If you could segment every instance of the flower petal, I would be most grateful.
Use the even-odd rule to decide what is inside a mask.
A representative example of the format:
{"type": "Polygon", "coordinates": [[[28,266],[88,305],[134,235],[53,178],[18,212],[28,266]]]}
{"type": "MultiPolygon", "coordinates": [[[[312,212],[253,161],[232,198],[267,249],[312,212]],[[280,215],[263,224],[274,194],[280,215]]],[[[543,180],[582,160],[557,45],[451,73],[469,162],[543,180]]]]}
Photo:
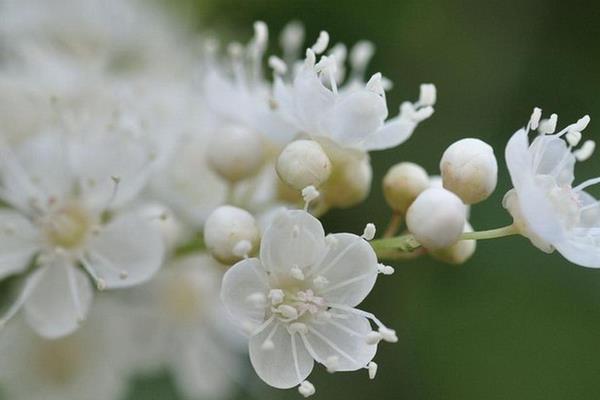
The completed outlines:
{"type": "Polygon", "coordinates": [[[6,210],[0,210],[0,279],[13,274],[19,273],[25,270],[35,252],[39,249],[39,245],[37,232],[30,221],[17,212],[6,210]]]}
{"type": "Polygon", "coordinates": [[[557,185],[572,185],[574,178],[574,166],[576,161],[575,157],[564,140],[554,135],[539,135],[532,143],[530,147],[530,153],[532,153],[533,161],[536,175],[549,175],[555,177],[557,185]]]}
{"type": "Polygon", "coordinates": [[[335,357],[335,368],[340,371],[351,371],[363,368],[372,360],[376,353],[377,349],[377,345],[371,345],[367,344],[366,339],[367,334],[372,331],[369,321],[364,317],[351,314],[334,312],[330,320],[321,324],[313,324],[309,327],[309,331],[304,338],[313,351],[317,361],[327,366],[331,359],[335,357]]]}
{"type": "Polygon", "coordinates": [[[303,269],[314,264],[322,255],[325,249],[324,232],[321,222],[305,211],[301,210],[285,210],[275,217],[271,225],[266,229],[261,242],[260,258],[264,266],[270,271],[281,277],[287,276],[293,267],[303,269]]]}
{"type": "Polygon", "coordinates": [[[56,258],[39,272],[43,275],[36,287],[25,303],[24,308],[26,320],[34,329],[40,335],[47,338],[56,338],[68,335],[77,329],[80,321],[86,317],[93,297],[93,290],[88,277],[79,269],[65,259],[56,258]]]}
{"type": "Polygon", "coordinates": [[[364,89],[353,91],[340,97],[324,122],[325,129],[330,133],[332,139],[341,145],[350,147],[357,144],[382,127],[384,121],[387,116],[387,106],[383,97],[371,91],[364,89]]]}
{"type": "Polygon", "coordinates": [[[546,241],[552,244],[564,240],[563,229],[551,202],[535,181],[533,160],[529,148],[528,133],[522,128],[512,136],[505,149],[505,157],[513,185],[518,195],[519,207],[529,229],[546,241]]]}
{"type": "Polygon", "coordinates": [[[368,151],[382,150],[396,147],[409,139],[417,126],[417,122],[411,120],[406,118],[395,117],[395,118],[388,120],[382,128],[372,133],[362,142],[361,147],[363,150],[368,151]]]}
{"type": "Polygon", "coordinates": [[[267,276],[259,260],[255,258],[251,258],[239,262],[227,270],[223,277],[221,291],[221,298],[226,309],[231,315],[242,327],[255,328],[264,322],[265,316],[265,306],[261,306],[259,298],[257,303],[251,296],[263,295],[265,300],[267,299],[269,288],[267,284],[267,276]]]}
{"type": "Polygon", "coordinates": [[[571,234],[566,240],[559,242],[553,244],[558,252],[571,262],[580,266],[591,268],[600,268],[600,230],[593,237],[579,237],[571,234]]]}
{"type": "Polygon", "coordinates": [[[300,124],[299,129],[313,135],[320,136],[324,134],[320,122],[330,111],[335,102],[335,95],[323,85],[313,68],[305,65],[299,71],[294,80],[292,90],[293,108],[293,112],[300,124]]]}
{"type": "Polygon", "coordinates": [[[314,367],[314,361],[298,335],[291,336],[284,325],[275,320],[259,333],[250,339],[249,348],[250,360],[256,372],[261,379],[271,386],[282,389],[291,388],[298,385],[308,377],[314,367]],[[270,348],[264,348],[264,343],[267,339],[271,339],[273,346],[270,348]]]}
{"type": "Polygon", "coordinates": [[[86,256],[87,262],[90,266],[105,282],[107,288],[117,288],[133,286],[144,282],[151,278],[158,270],[162,264],[164,253],[164,244],[159,231],[145,219],[136,213],[130,213],[117,217],[106,225],[98,234],[91,238],[86,256]]]}
{"type": "Polygon", "coordinates": [[[326,240],[327,246],[327,254],[320,263],[311,270],[310,276],[314,279],[325,278],[327,283],[322,288],[318,290],[318,294],[327,300],[327,302],[347,305],[353,307],[359,304],[367,296],[374,286],[378,272],[377,267],[378,263],[376,255],[369,243],[360,237],[349,233],[329,234],[326,240]]]}

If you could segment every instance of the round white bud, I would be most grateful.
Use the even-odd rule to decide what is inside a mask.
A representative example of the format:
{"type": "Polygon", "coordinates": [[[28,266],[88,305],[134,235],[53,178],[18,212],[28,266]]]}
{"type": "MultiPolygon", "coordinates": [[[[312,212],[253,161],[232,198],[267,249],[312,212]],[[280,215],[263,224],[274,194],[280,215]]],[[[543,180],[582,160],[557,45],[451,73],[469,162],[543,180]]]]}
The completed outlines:
{"type": "Polygon", "coordinates": [[[280,178],[289,185],[297,190],[301,190],[309,186],[318,187],[328,179],[331,173],[332,167],[331,163],[324,150],[317,142],[310,140],[297,140],[287,145],[278,157],[276,165],[276,170],[280,178]]]}
{"type": "Polygon", "coordinates": [[[444,153],[441,160],[440,165],[444,188],[448,189],[456,194],[462,199],[465,204],[474,204],[482,201],[489,197],[496,187],[498,166],[492,147],[479,139],[467,138],[458,141],[449,146],[444,153]]]}
{"type": "Polygon", "coordinates": [[[367,157],[343,163],[338,166],[334,166],[334,172],[331,177],[324,186],[322,192],[322,196],[327,205],[331,207],[346,208],[351,207],[359,203],[365,199],[369,193],[372,179],[372,171],[369,159],[367,157]]]}
{"type": "Polygon", "coordinates": [[[208,163],[212,170],[226,180],[233,183],[253,176],[258,172],[264,161],[265,155],[263,140],[259,134],[253,131],[238,125],[228,124],[223,126],[215,132],[207,148],[207,155],[208,163]]]}
{"type": "Polygon", "coordinates": [[[221,206],[212,212],[207,219],[204,229],[204,239],[206,246],[214,258],[226,264],[231,264],[248,255],[257,248],[260,237],[258,228],[255,219],[251,214],[244,210],[233,206],[221,206]]]}
{"type": "MultiPolygon", "coordinates": [[[[446,263],[457,265],[465,263],[475,252],[477,240],[460,240],[449,247],[432,251],[429,253],[433,258],[446,263]]],[[[474,232],[472,227],[467,221],[462,232],[474,232]]]]}
{"type": "Polygon", "coordinates": [[[422,246],[429,250],[434,250],[446,248],[456,243],[459,239],[462,233],[466,221],[465,208],[460,198],[450,191],[443,189],[430,188],[421,193],[408,209],[406,217],[406,222],[408,229],[422,246]]]}
{"type": "Polygon", "coordinates": [[[420,166],[414,163],[408,162],[402,162],[389,169],[383,180],[383,191],[385,199],[390,207],[395,211],[399,213],[404,214],[419,194],[430,186],[429,177],[426,171],[420,166]]]}

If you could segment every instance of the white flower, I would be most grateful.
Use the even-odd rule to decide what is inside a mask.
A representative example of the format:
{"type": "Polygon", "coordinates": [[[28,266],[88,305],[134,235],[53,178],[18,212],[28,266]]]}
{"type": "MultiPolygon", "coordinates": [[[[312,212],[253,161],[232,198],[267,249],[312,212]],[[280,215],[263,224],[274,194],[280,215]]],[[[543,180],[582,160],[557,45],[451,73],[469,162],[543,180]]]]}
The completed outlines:
{"type": "MultiPolygon", "coordinates": [[[[315,51],[308,49],[304,63],[297,71],[291,83],[286,83],[281,76],[276,76],[274,84],[274,98],[277,111],[294,127],[297,134],[303,133],[316,140],[332,142],[342,148],[364,151],[380,150],[394,147],[406,141],[412,134],[418,123],[428,118],[433,112],[433,104],[435,96],[423,96],[423,101],[412,103],[406,102],[401,105],[399,115],[385,122],[388,114],[384,90],[384,83],[381,74],[376,74],[364,85],[359,85],[356,80],[351,80],[347,86],[338,89],[335,76],[338,62],[333,55],[323,56],[317,64],[315,51]]],[[[427,93],[432,90],[433,85],[422,85],[422,93],[427,93]]]]}
{"type": "Polygon", "coordinates": [[[91,309],[90,317],[77,332],[65,337],[50,340],[37,336],[19,317],[0,335],[0,384],[4,395],[13,400],[115,400],[122,399],[126,392],[131,353],[127,345],[126,333],[122,328],[125,317],[119,308],[108,299],[99,299],[91,309]]]}
{"type": "Polygon", "coordinates": [[[14,149],[3,147],[0,171],[0,198],[11,207],[0,209],[0,278],[23,273],[27,275],[20,295],[7,311],[0,322],[4,323],[23,306],[27,321],[40,335],[51,338],[63,336],[75,330],[81,320],[85,319],[94,294],[86,270],[99,289],[127,287],[146,281],[157,271],[161,264],[164,250],[160,232],[136,212],[120,212],[143,188],[151,169],[152,153],[126,135],[115,136],[67,138],[56,134],[44,134],[32,138],[14,149]]]}
{"type": "Polygon", "coordinates": [[[131,331],[130,345],[133,350],[137,371],[146,374],[153,374],[166,368],[170,370],[179,390],[188,398],[226,398],[234,388],[234,383],[240,374],[238,352],[242,352],[242,336],[236,333],[228,319],[223,318],[224,310],[219,298],[219,291],[223,267],[206,254],[194,254],[175,261],[164,268],[147,284],[124,293],[122,306],[131,317],[127,325],[131,331]]]}
{"type": "Polygon", "coordinates": [[[557,118],[555,113],[549,120],[539,121],[541,110],[536,108],[527,127],[516,132],[507,143],[505,155],[514,188],[507,193],[504,199],[504,205],[512,215],[521,234],[527,237],[539,248],[547,252],[557,250],[568,260],[581,266],[596,268],[600,266],[600,203],[584,189],[600,182],[600,178],[589,179],[573,187],[575,162],[589,158],[593,150],[593,141],[587,141],[578,150],[574,150],[581,138],[581,133],[586,127],[590,119],[586,116],[557,133],[554,133],[557,118]],[[528,137],[529,130],[538,128],[540,132],[530,145],[528,137]]]}
{"type": "Polygon", "coordinates": [[[429,177],[425,169],[419,165],[411,162],[401,162],[391,167],[383,178],[383,192],[386,202],[394,211],[403,215],[421,192],[427,189],[430,185],[429,177]]]}
{"type": "Polygon", "coordinates": [[[379,271],[377,258],[371,246],[361,237],[346,233],[332,234],[325,237],[321,223],[305,211],[295,210],[281,212],[265,232],[261,242],[260,257],[243,260],[228,270],[224,276],[221,295],[227,309],[231,315],[250,335],[249,349],[251,362],[258,375],[269,385],[279,388],[289,388],[299,385],[303,395],[311,392],[309,384],[303,383],[313,368],[314,360],[324,365],[331,371],[348,371],[366,368],[375,355],[377,342],[381,340],[396,341],[395,333],[370,314],[355,308],[371,291],[379,271]],[[379,325],[379,332],[372,331],[369,319],[379,325]]]}

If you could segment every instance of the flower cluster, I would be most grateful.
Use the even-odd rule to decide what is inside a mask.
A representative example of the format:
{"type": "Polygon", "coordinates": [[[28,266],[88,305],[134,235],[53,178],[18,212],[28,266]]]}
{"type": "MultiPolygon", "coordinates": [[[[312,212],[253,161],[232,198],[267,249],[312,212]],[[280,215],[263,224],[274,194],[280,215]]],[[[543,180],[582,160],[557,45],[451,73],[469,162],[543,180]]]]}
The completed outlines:
{"type": "Polygon", "coordinates": [[[215,40],[184,32],[159,12],[135,0],[3,2],[0,34],[0,284],[2,288],[0,384],[12,399],[119,399],[132,376],[169,370],[182,396],[223,398],[242,382],[245,352],[258,376],[273,388],[294,388],[307,398],[317,390],[308,379],[316,361],[329,372],[365,370],[373,380],[379,367],[374,360],[380,342],[398,342],[397,334],[373,314],[358,308],[373,288],[379,275],[393,275],[394,269],[378,260],[400,261],[427,255],[451,264],[465,263],[475,251],[475,241],[520,233],[545,252],[556,250],[571,262],[586,267],[600,267],[600,203],[584,189],[600,181],[598,177],[573,186],[575,164],[592,156],[594,141],[579,142],[589,122],[587,115],[556,134],[557,115],[541,121],[541,110],[536,107],[526,127],[514,133],[506,148],[506,160],[513,186],[502,202],[515,222],[504,228],[475,232],[468,221],[470,207],[490,197],[497,185],[498,167],[493,148],[479,139],[467,138],[450,145],[441,158],[439,177],[411,162],[400,162],[389,169],[381,184],[392,216],[385,232],[377,240],[375,226],[368,222],[362,235],[347,233],[326,234],[319,218],[332,208],[350,208],[367,198],[373,181],[370,152],[397,147],[410,138],[419,124],[433,115],[437,94],[434,84],[422,84],[417,101],[401,103],[398,114],[390,118],[385,95],[392,83],[380,73],[365,76],[375,46],[363,40],[348,49],[343,43],[330,46],[330,35],[324,30],[305,48],[303,26],[293,21],[280,33],[281,55],[267,55],[269,35],[266,23],[256,21],[251,41],[220,46],[215,40]],[[530,144],[530,130],[539,132],[530,144]]]}

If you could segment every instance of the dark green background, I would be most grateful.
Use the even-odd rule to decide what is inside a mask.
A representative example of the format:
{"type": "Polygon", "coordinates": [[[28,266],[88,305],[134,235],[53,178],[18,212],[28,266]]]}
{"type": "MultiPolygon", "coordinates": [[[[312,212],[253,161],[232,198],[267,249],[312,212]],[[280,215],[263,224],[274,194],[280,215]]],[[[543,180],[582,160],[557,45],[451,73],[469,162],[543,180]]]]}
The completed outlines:
{"type": "MultiPolygon", "coordinates": [[[[478,137],[493,145],[500,162],[500,176],[497,191],[488,201],[473,208],[471,221],[476,228],[485,229],[508,224],[511,219],[499,204],[509,184],[503,158],[504,146],[510,135],[527,121],[534,105],[558,114],[561,127],[588,113],[593,117],[584,137],[598,138],[600,111],[600,4],[596,2],[540,1],[371,0],[333,1],[220,1],[196,3],[191,0],[181,0],[177,5],[197,27],[226,33],[242,41],[251,36],[251,23],[258,18],[268,23],[273,36],[291,18],[305,22],[311,43],[322,28],[328,30],[333,40],[351,43],[364,38],[374,41],[378,49],[370,72],[380,71],[396,83],[387,100],[393,115],[402,99],[416,99],[420,82],[434,82],[439,90],[435,116],[420,126],[410,141],[396,149],[372,154],[375,177],[371,195],[365,204],[352,210],[332,212],[325,219],[328,230],[361,232],[366,222],[374,222],[383,229],[389,215],[380,191],[381,177],[392,163],[406,160],[418,162],[434,174],[444,148],[459,137],[478,137]]],[[[399,344],[382,344],[376,359],[381,368],[376,380],[369,383],[366,372],[327,374],[321,367],[311,379],[317,388],[318,399],[446,399],[457,400],[528,399],[596,399],[600,391],[600,271],[573,266],[556,254],[547,256],[531,246],[527,240],[518,237],[480,243],[476,255],[466,264],[455,268],[426,259],[398,265],[396,275],[382,278],[364,307],[374,312],[398,331],[399,344]]],[[[167,379],[141,382],[130,399],[177,399],[167,379]]],[[[298,392],[273,390],[251,378],[251,386],[265,399],[299,399],[298,392]]],[[[578,181],[600,174],[600,155],[578,166],[578,181]]]]}

